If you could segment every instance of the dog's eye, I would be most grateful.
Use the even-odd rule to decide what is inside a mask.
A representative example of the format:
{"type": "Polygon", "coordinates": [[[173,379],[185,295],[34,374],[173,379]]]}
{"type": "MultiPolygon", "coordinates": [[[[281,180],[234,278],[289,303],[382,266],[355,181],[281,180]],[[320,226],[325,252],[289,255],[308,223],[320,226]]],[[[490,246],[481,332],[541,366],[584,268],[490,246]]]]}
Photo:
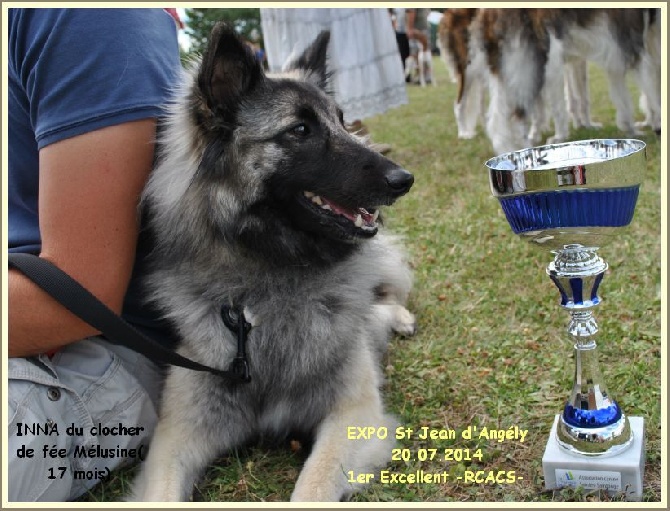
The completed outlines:
{"type": "Polygon", "coordinates": [[[295,126],[291,129],[291,133],[292,133],[297,136],[304,137],[310,134],[310,130],[308,126],[306,124],[302,123],[295,126]]]}

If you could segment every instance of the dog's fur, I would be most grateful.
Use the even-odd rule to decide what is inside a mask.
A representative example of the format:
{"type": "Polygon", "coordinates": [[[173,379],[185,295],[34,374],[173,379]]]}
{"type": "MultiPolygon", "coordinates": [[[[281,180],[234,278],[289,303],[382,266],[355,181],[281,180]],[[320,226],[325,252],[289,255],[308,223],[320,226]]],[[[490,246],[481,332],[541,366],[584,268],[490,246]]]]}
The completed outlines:
{"type": "Polygon", "coordinates": [[[571,116],[574,126],[597,127],[590,118],[590,111],[586,62],[594,62],[603,67],[608,78],[611,98],[617,109],[616,125],[626,135],[636,135],[632,103],[625,81],[626,73],[633,72],[644,96],[647,109],[647,122],[656,130],[660,130],[660,13],[654,9],[480,9],[476,11],[461,9],[445,15],[441,38],[446,51],[451,54],[445,59],[454,71],[459,85],[458,98],[455,107],[460,137],[472,138],[479,116],[482,91],[475,86],[483,80],[489,84],[490,101],[486,123],[487,133],[497,154],[538,143],[547,120],[545,109],[549,108],[555,132],[546,142],[553,143],[565,140],[569,133],[568,121],[571,116]]]}
{"type": "Polygon", "coordinates": [[[280,76],[265,76],[259,63],[233,31],[220,23],[214,30],[201,64],[190,73],[167,118],[158,162],[143,197],[157,245],[148,284],[154,301],[177,328],[181,339],[179,353],[225,371],[235,356],[237,340],[221,319],[222,305],[242,306],[251,325],[247,346],[252,381],[234,384],[212,374],[171,366],[165,381],[159,423],[129,500],[170,501],[189,499],[193,485],[205,467],[221,453],[259,438],[285,439],[292,434],[312,435],[314,445],[295,486],[292,501],[338,501],[358,489],[347,481],[349,471],[369,474],[390,460],[395,419],[384,411],[380,390],[383,377],[379,362],[393,329],[409,335],[415,331],[415,319],[403,306],[411,287],[411,273],[395,241],[379,233],[372,217],[373,208],[389,205],[411,188],[413,175],[365,145],[364,141],[346,131],[341,112],[327,92],[326,58],[329,35],[326,31],[280,76]],[[388,427],[388,439],[347,440],[348,427],[388,427]],[[321,208],[303,193],[320,195],[332,211],[321,208]],[[355,212],[361,213],[364,227],[354,226],[355,212]]]}
{"type": "Polygon", "coordinates": [[[574,9],[565,14],[570,24],[564,39],[563,48],[566,61],[570,62],[576,59],[584,59],[600,65],[605,71],[609,82],[610,96],[617,110],[616,117],[617,127],[627,135],[639,134],[635,128],[633,103],[625,81],[626,75],[631,72],[642,93],[648,100],[648,108],[658,123],[651,122],[653,130],[660,129],[661,95],[661,53],[660,30],[661,17],[659,9],[574,9]]]}
{"type": "Polygon", "coordinates": [[[438,45],[440,49],[440,55],[446,66],[451,78],[457,85],[457,96],[454,102],[454,113],[457,124],[458,137],[462,139],[473,139],[476,135],[476,129],[479,122],[485,124],[484,112],[485,108],[486,91],[489,79],[489,72],[484,51],[476,45],[471,43],[471,34],[476,33],[478,24],[475,20],[479,9],[469,8],[450,8],[445,11],[438,27],[438,45]]]}

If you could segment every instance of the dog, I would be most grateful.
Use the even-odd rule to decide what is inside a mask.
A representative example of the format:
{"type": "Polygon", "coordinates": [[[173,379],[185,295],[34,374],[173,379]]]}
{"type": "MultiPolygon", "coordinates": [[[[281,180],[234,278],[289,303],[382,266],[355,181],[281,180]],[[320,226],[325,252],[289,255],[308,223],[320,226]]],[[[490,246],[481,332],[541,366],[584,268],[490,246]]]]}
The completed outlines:
{"type": "Polygon", "coordinates": [[[486,130],[495,152],[499,154],[539,143],[550,119],[554,125],[554,134],[547,139],[547,143],[558,143],[568,139],[570,118],[576,127],[599,127],[590,117],[587,62],[594,62],[605,70],[609,84],[611,97],[617,110],[616,125],[627,136],[639,134],[634,123],[632,103],[625,81],[627,73],[633,73],[641,89],[647,114],[647,121],[656,131],[660,131],[660,13],[654,9],[454,9],[451,15],[448,10],[440,28],[442,44],[450,56],[445,60],[454,71],[459,87],[455,110],[460,138],[473,138],[480,115],[483,91],[479,84],[488,83],[490,101],[485,123],[486,130]]]}
{"type": "Polygon", "coordinates": [[[244,336],[250,381],[230,381],[214,374],[171,366],[167,372],[158,421],[152,442],[127,500],[152,501],[186,501],[204,468],[222,453],[256,440],[312,437],[313,444],[290,499],[294,501],[340,501],[364,485],[350,482],[352,474],[372,474],[390,461],[396,419],[384,410],[380,388],[384,380],[380,362],[393,331],[411,336],[417,321],[404,305],[411,289],[412,275],[399,241],[381,231],[379,208],[390,205],[410,190],[414,175],[367,146],[363,140],[345,129],[342,113],[328,92],[327,53],[329,33],[324,31],[281,75],[268,75],[231,27],[216,24],[201,62],[188,72],[180,92],[168,107],[167,119],[161,132],[157,162],[142,197],[156,245],[146,283],[152,301],[175,326],[180,336],[179,354],[226,371],[239,354],[239,337],[244,336]],[[388,438],[350,439],[351,429],[387,428],[388,438]],[[238,326],[237,336],[225,323],[232,310],[238,326]]]}
{"type": "Polygon", "coordinates": [[[485,126],[486,96],[486,89],[488,88],[489,72],[484,51],[479,47],[471,43],[471,33],[476,32],[476,17],[479,9],[469,8],[450,8],[445,11],[438,26],[438,46],[440,50],[440,56],[446,66],[452,81],[457,84],[457,94],[454,103],[454,111],[459,139],[473,139],[476,135],[478,122],[485,126]]]}
{"type": "MultiPolygon", "coordinates": [[[[641,134],[635,127],[633,104],[625,80],[627,74],[632,72],[648,102],[652,119],[660,119],[660,49],[654,47],[659,39],[654,37],[661,19],[654,9],[497,9],[483,14],[490,22],[484,32],[482,46],[486,48],[491,72],[491,101],[487,123],[487,132],[497,153],[521,148],[540,138],[538,133],[523,126],[534,116],[541,116],[545,104],[550,105],[555,134],[547,139],[547,143],[556,143],[568,140],[569,130],[564,85],[566,63],[571,66],[571,74],[585,65],[581,62],[594,62],[604,69],[609,83],[610,95],[616,109],[616,125],[627,137],[641,134]],[[527,132],[525,140],[518,136],[527,132]]],[[[588,92],[582,79],[581,92],[576,92],[583,99],[588,92]]],[[[593,124],[588,118],[580,122],[593,124]]],[[[588,100],[581,109],[588,108],[588,100]]]]}
{"type": "Polygon", "coordinates": [[[410,49],[410,54],[405,61],[405,77],[412,83],[417,83],[424,88],[429,83],[437,87],[437,81],[433,72],[432,55],[430,49],[424,49],[422,43],[416,39],[410,39],[409,43],[410,49]]]}
{"type": "Polygon", "coordinates": [[[563,42],[565,59],[569,62],[579,58],[595,63],[603,68],[608,78],[610,96],[617,110],[616,117],[616,126],[627,135],[639,135],[634,122],[634,108],[630,93],[625,82],[626,75],[631,72],[641,91],[641,97],[645,97],[649,123],[654,130],[660,130],[661,106],[661,19],[660,9],[587,9],[583,14],[581,9],[576,9],[566,13],[571,25],[563,42]]]}
{"type": "Polygon", "coordinates": [[[656,95],[657,87],[661,80],[660,74],[661,70],[660,64],[662,56],[661,9],[649,9],[649,28],[645,36],[645,47],[647,50],[649,58],[643,64],[644,68],[642,69],[640,74],[649,85],[641,91],[639,102],[639,108],[645,115],[644,120],[636,123],[636,127],[641,128],[649,127],[659,135],[661,134],[661,111],[659,105],[659,99],[656,95]],[[652,92],[647,92],[650,87],[652,92]]]}

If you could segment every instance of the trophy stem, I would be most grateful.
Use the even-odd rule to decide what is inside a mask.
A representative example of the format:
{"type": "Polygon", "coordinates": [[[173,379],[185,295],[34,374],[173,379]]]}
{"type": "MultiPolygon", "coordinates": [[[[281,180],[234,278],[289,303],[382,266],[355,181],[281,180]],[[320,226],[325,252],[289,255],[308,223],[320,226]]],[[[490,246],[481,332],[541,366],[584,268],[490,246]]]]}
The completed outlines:
{"type": "Polygon", "coordinates": [[[609,394],[599,369],[596,338],[599,329],[592,310],[600,301],[597,293],[599,285],[608,266],[596,253],[596,249],[577,245],[567,245],[555,252],[555,258],[546,271],[561,293],[561,305],[571,313],[571,319],[567,330],[574,341],[575,369],[572,391],[559,420],[557,431],[558,444],[571,453],[593,456],[609,456],[621,452],[631,445],[633,439],[629,421],[617,403],[609,394]]]}

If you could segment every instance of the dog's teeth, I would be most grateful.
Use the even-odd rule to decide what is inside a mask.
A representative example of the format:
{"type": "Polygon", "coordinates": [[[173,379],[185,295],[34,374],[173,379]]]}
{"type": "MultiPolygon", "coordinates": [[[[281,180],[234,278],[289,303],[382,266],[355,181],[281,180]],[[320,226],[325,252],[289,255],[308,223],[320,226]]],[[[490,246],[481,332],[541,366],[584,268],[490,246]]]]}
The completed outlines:
{"type": "Polygon", "coordinates": [[[356,227],[360,228],[363,226],[363,222],[362,217],[359,213],[355,218],[355,222],[354,223],[356,227]]]}
{"type": "Polygon", "coordinates": [[[379,210],[376,210],[373,216],[373,222],[376,222],[379,216],[379,210]]]}
{"type": "Polygon", "coordinates": [[[311,198],[311,201],[320,206],[322,206],[323,202],[320,196],[316,195],[311,198]]]}
{"type": "Polygon", "coordinates": [[[321,207],[321,209],[330,211],[332,210],[331,206],[327,204],[323,204],[321,207]]]}
{"type": "Polygon", "coordinates": [[[310,198],[314,197],[315,194],[313,192],[307,191],[303,191],[304,195],[306,198],[310,198]]]}

